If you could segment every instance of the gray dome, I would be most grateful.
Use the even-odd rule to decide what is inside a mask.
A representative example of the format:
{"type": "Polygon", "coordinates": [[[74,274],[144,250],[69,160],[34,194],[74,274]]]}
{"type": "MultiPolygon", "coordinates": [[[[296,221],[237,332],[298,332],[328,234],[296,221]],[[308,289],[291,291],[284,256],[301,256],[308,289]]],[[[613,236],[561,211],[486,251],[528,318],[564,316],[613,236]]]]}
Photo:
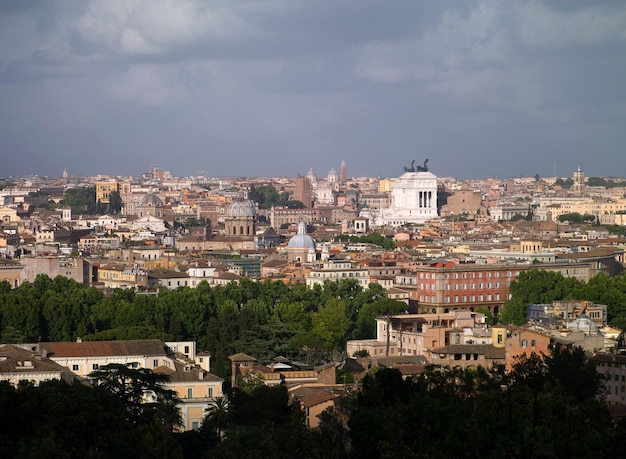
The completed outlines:
{"type": "Polygon", "coordinates": [[[144,195],[141,199],[141,206],[148,207],[162,207],[162,200],[151,191],[148,192],[148,193],[144,195]]]}
{"type": "Polygon", "coordinates": [[[298,229],[297,234],[292,237],[289,241],[287,247],[291,249],[311,249],[315,250],[316,246],[314,241],[312,237],[306,234],[306,225],[303,221],[298,224],[298,229]]]}
{"type": "Polygon", "coordinates": [[[228,208],[226,214],[229,217],[256,217],[256,207],[253,201],[249,200],[241,200],[239,199],[232,202],[228,208]]]}
{"type": "Polygon", "coordinates": [[[592,336],[597,336],[601,334],[598,326],[590,319],[584,313],[579,315],[576,319],[571,322],[566,323],[566,325],[570,330],[583,332],[585,335],[592,336]]]}

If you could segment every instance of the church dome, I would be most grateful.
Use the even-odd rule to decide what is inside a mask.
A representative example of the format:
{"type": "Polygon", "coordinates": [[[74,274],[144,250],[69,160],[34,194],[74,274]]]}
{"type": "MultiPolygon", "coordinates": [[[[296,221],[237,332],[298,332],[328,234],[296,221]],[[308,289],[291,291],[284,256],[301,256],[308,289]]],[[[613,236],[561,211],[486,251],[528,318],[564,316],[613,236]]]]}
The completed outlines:
{"type": "Polygon", "coordinates": [[[597,336],[601,334],[598,326],[590,319],[589,319],[585,313],[581,314],[574,320],[571,322],[565,324],[570,330],[583,332],[585,335],[592,336],[597,336]]]}
{"type": "Polygon", "coordinates": [[[231,203],[226,212],[226,216],[231,217],[256,217],[256,207],[253,201],[246,199],[237,199],[231,203]]]}
{"type": "Polygon", "coordinates": [[[313,170],[313,168],[310,168],[306,176],[309,180],[314,181],[318,180],[317,179],[317,177],[313,170]]]}
{"type": "Polygon", "coordinates": [[[315,250],[316,247],[315,242],[312,237],[307,234],[306,224],[303,222],[299,222],[298,227],[297,234],[292,237],[289,241],[287,247],[290,249],[311,249],[315,250]]]}
{"type": "Polygon", "coordinates": [[[162,207],[162,200],[151,191],[150,191],[142,197],[140,205],[144,207],[162,207]]]}
{"type": "Polygon", "coordinates": [[[327,179],[329,181],[337,181],[338,179],[338,175],[334,167],[331,167],[331,169],[328,174],[327,179]]]}

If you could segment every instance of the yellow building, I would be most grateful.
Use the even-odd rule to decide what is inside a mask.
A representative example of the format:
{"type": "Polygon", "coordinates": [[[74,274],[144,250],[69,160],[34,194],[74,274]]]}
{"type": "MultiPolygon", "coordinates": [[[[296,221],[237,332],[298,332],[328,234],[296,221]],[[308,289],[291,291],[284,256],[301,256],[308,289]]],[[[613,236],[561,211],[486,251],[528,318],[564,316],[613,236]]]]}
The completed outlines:
{"type": "Polygon", "coordinates": [[[110,194],[115,191],[120,192],[120,184],[115,179],[110,181],[102,181],[96,183],[96,202],[100,201],[101,203],[106,204],[110,203],[110,194]]]}
{"type": "Polygon", "coordinates": [[[88,378],[90,373],[110,364],[122,364],[134,369],[145,368],[168,376],[170,381],[163,386],[175,392],[178,399],[177,407],[180,411],[182,420],[182,430],[199,429],[206,411],[214,399],[223,395],[222,387],[224,380],[210,373],[210,355],[196,351],[195,342],[190,341],[162,343],[159,339],[145,340],[96,341],[92,342],[62,342],[40,343],[40,352],[54,362],[70,371],[70,376],[79,379],[88,378]]]}
{"type": "Polygon", "coordinates": [[[381,193],[387,193],[391,191],[391,183],[390,179],[380,179],[378,183],[378,192],[381,193]]]}
{"type": "Polygon", "coordinates": [[[100,265],[98,272],[97,278],[99,282],[103,283],[106,288],[127,288],[148,287],[148,273],[145,271],[136,267],[130,267],[123,264],[118,264],[111,263],[100,265]]]}
{"type": "Polygon", "coordinates": [[[0,282],[5,281],[9,282],[12,288],[17,288],[22,283],[24,270],[24,266],[20,262],[8,259],[0,258],[0,282]]]}

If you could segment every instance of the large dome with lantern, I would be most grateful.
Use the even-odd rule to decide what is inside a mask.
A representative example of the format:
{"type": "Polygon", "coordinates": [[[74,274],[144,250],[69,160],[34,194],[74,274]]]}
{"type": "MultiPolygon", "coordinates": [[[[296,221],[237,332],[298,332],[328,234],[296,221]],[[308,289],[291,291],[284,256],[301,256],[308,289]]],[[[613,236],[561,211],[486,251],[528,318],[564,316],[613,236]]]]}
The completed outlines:
{"type": "Polygon", "coordinates": [[[141,198],[140,205],[144,207],[162,207],[163,205],[161,199],[150,190],[141,198]]]}
{"type": "Polygon", "coordinates": [[[311,236],[307,234],[307,230],[306,225],[303,221],[298,224],[297,234],[292,237],[289,241],[287,247],[290,249],[311,249],[315,250],[316,246],[315,242],[311,236]]]}
{"type": "Polygon", "coordinates": [[[256,208],[254,202],[248,199],[237,199],[231,203],[226,212],[226,216],[231,217],[255,217],[257,213],[256,208]]]}

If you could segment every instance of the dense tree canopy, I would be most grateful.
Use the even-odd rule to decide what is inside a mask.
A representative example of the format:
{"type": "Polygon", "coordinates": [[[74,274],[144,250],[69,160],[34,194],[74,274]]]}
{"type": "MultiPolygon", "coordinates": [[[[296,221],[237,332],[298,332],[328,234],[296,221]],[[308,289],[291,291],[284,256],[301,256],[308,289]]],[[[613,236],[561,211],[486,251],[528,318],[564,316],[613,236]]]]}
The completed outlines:
{"type": "Polygon", "coordinates": [[[288,192],[279,192],[273,185],[269,184],[270,185],[262,185],[257,187],[253,185],[250,188],[248,195],[249,199],[257,203],[260,209],[269,209],[273,206],[286,206],[290,208],[303,208],[304,204],[299,201],[291,200],[288,192]]]}
{"type": "Polygon", "coordinates": [[[385,237],[377,232],[373,232],[367,235],[360,236],[344,234],[339,235],[334,239],[341,242],[364,243],[369,243],[377,245],[386,249],[391,250],[395,248],[395,242],[391,239],[385,237]]]}
{"type": "Polygon", "coordinates": [[[362,391],[346,406],[352,447],[351,457],[368,458],[394,457],[425,458],[460,457],[474,458],[529,457],[595,457],[621,450],[617,435],[624,427],[612,424],[605,406],[596,396],[601,394],[600,381],[592,364],[586,362],[583,351],[577,349],[555,348],[545,362],[534,355],[519,361],[510,375],[501,368],[487,369],[430,368],[418,378],[404,380],[398,370],[382,369],[365,377],[362,391]]]}
{"type": "Polygon", "coordinates": [[[559,222],[567,222],[575,224],[588,223],[593,223],[596,219],[596,215],[586,214],[582,215],[582,214],[575,212],[571,213],[563,214],[558,217],[559,222]]]}
{"type": "Polygon", "coordinates": [[[0,422],[3,427],[0,432],[0,458],[75,458],[154,457],[182,458],[182,449],[177,442],[171,425],[162,423],[161,410],[152,410],[154,417],[146,416],[141,424],[128,417],[128,409],[123,400],[103,387],[86,385],[78,382],[71,384],[57,380],[42,382],[39,386],[23,384],[16,388],[4,381],[0,383],[0,422]]]}
{"type": "MultiPolygon", "coordinates": [[[[215,358],[214,373],[226,377],[230,369],[229,355],[242,351],[266,361],[280,354],[314,363],[328,360],[332,352],[341,352],[347,340],[357,335],[357,323],[373,316],[369,305],[384,297],[383,289],[375,283],[365,290],[353,279],[337,282],[329,282],[311,289],[302,284],[288,285],[281,282],[254,282],[245,278],[238,284],[212,287],[203,282],[198,287],[159,292],[159,296],[138,294],[131,290],[116,290],[109,296],[64,277],[52,278],[40,274],[33,283],[24,283],[13,290],[8,283],[0,283],[0,334],[12,342],[61,341],[117,339],[142,339],[153,338],[197,341],[200,348],[210,350],[215,358]]],[[[357,336],[370,337],[365,335],[363,328],[357,336]]]]}
{"type": "Polygon", "coordinates": [[[522,273],[512,281],[509,288],[512,298],[504,306],[499,317],[500,322],[504,324],[515,324],[520,325],[526,322],[528,304],[548,304],[555,300],[588,300],[598,304],[603,304],[607,306],[608,319],[610,324],[623,329],[626,324],[626,275],[611,277],[603,273],[597,274],[586,283],[573,277],[565,277],[557,272],[536,269],[522,273]]]}
{"type": "Polygon", "coordinates": [[[96,192],[95,187],[79,187],[75,188],[70,188],[65,191],[63,200],[60,204],[64,206],[69,206],[74,214],[94,214],[96,211],[96,192]]]}

